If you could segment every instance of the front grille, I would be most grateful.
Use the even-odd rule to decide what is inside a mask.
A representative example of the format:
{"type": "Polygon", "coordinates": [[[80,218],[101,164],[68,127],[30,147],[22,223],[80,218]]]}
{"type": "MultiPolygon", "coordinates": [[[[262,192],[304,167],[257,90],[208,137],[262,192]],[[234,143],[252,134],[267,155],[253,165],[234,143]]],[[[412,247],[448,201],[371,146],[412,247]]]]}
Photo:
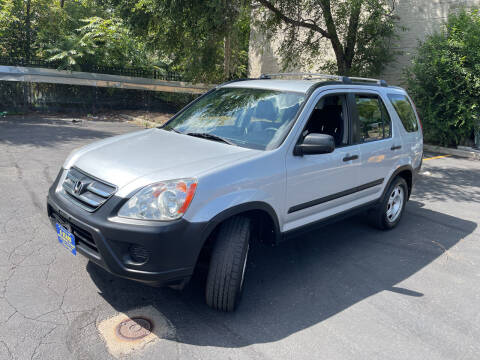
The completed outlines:
{"type": "Polygon", "coordinates": [[[48,212],[50,212],[52,217],[62,226],[70,229],[75,238],[76,246],[82,245],[87,248],[97,253],[99,252],[94,239],[90,232],[70,222],[63,216],[58,213],[52,209],[48,212]]]}
{"type": "Polygon", "coordinates": [[[94,240],[91,234],[87,231],[73,224],[71,224],[72,232],[76,240],[78,246],[78,244],[80,244],[85,246],[97,253],[98,253],[98,249],[94,240]]]}
{"type": "Polygon", "coordinates": [[[99,180],[75,168],[71,168],[68,172],[62,185],[65,193],[67,197],[86,210],[92,212],[99,208],[104,203],[115,193],[116,187],[99,180]]]}

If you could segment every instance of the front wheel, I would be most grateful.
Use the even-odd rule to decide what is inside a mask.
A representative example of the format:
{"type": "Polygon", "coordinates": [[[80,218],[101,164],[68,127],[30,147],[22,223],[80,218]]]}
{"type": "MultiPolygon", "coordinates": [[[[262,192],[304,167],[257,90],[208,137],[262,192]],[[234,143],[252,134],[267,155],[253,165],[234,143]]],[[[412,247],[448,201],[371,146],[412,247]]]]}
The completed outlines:
{"type": "Polygon", "coordinates": [[[393,180],[381,201],[380,205],[369,211],[369,218],[372,225],[380,229],[388,230],[389,229],[393,229],[401,220],[408,197],[408,187],[406,182],[402,177],[398,177],[393,180]]]}
{"type": "Polygon", "coordinates": [[[233,311],[238,304],[242,292],[249,249],[250,229],[250,220],[245,217],[237,216],[220,225],[212,252],[210,262],[206,285],[206,301],[209,306],[220,311],[233,311]]]}

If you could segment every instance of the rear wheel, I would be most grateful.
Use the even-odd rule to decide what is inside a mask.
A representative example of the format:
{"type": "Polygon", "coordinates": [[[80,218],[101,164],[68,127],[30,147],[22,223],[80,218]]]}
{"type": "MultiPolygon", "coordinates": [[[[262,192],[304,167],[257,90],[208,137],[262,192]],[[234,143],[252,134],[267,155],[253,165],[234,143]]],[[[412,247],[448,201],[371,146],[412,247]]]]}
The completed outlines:
{"type": "Polygon", "coordinates": [[[238,216],[228,220],[221,225],[217,233],[216,240],[212,251],[206,285],[206,301],[209,306],[215,309],[223,311],[233,311],[239,302],[243,288],[246,267],[249,249],[249,242],[251,229],[250,220],[245,217],[238,216]]]}
{"type": "Polygon", "coordinates": [[[408,189],[406,181],[402,177],[398,177],[393,180],[381,201],[380,205],[369,211],[369,217],[370,223],[374,226],[380,229],[392,229],[400,222],[408,197],[408,189]]]}

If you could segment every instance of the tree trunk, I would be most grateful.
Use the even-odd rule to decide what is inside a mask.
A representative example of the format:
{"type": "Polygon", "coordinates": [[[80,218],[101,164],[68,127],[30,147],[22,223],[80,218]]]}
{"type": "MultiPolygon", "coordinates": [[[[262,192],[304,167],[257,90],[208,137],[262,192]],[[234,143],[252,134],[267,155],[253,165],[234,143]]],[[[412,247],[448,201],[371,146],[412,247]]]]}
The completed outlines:
{"type": "Polygon", "coordinates": [[[27,0],[26,3],[26,10],[25,25],[26,35],[25,50],[24,48],[25,54],[25,59],[27,63],[29,63],[31,58],[31,0],[27,0]]]}
{"type": "Polygon", "coordinates": [[[224,75],[226,80],[230,79],[231,73],[231,52],[232,54],[231,45],[231,36],[230,31],[228,31],[224,39],[224,75]]]}
{"type": "Polygon", "coordinates": [[[341,44],[335,32],[335,36],[331,38],[330,39],[331,44],[334,51],[337,65],[338,75],[347,76],[348,76],[351,68],[351,62],[349,63],[342,45],[341,44]]]}
{"type": "Polygon", "coordinates": [[[332,13],[331,11],[330,0],[320,0],[320,5],[322,9],[324,21],[328,32],[330,41],[335,54],[337,64],[338,74],[344,76],[348,75],[350,68],[346,60],[345,51],[342,45],[338,36],[337,29],[336,25],[333,19],[332,13]]]}
{"type": "Polygon", "coordinates": [[[343,52],[343,49],[336,47],[332,41],[332,46],[335,54],[337,66],[338,75],[344,76],[348,76],[350,69],[346,61],[345,56],[343,52]]]}
{"type": "Polygon", "coordinates": [[[362,1],[357,0],[353,3],[349,18],[347,36],[345,40],[345,59],[347,71],[347,75],[349,76],[355,54],[355,48],[357,41],[357,37],[359,22],[362,6],[362,1]]]}

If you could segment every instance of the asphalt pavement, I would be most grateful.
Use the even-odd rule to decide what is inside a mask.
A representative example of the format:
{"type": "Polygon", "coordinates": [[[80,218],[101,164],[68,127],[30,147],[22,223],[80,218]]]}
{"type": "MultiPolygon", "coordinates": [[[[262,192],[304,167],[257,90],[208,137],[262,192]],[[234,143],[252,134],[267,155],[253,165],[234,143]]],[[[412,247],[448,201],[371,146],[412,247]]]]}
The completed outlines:
{"type": "Polygon", "coordinates": [[[80,256],[74,257],[60,245],[46,215],[45,196],[66,156],[77,147],[105,137],[137,130],[135,126],[119,122],[81,122],[35,117],[0,117],[0,359],[111,359],[117,357],[131,359],[478,359],[480,351],[480,161],[441,157],[424,161],[422,174],[400,225],[392,231],[384,232],[370,228],[362,215],[302,235],[276,246],[254,245],[248,264],[243,302],[235,313],[225,314],[210,309],[205,305],[201,273],[182,291],[152,288],[112,276],[80,256]],[[100,331],[122,314],[148,316],[153,320],[157,336],[140,346],[110,338],[100,331]]]}

